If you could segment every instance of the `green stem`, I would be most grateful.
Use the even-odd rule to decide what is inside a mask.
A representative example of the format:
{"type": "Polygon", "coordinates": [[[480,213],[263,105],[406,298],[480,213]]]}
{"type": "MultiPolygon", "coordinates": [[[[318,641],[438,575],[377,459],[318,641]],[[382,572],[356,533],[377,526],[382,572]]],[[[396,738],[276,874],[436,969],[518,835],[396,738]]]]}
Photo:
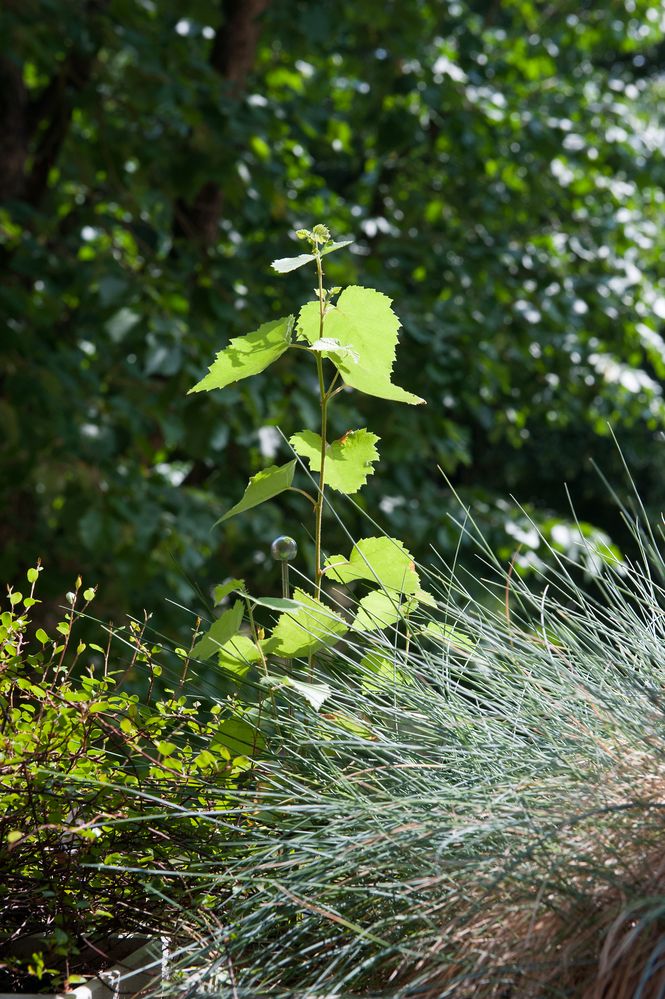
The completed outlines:
{"type": "MultiPolygon", "coordinates": [[[[261,665],[264,677],[268,677],[268,667],[266,658],[260,643],[259,635],[254,616],[250,597],[246,595],[245,599],[252,637],[255,645],[259,653],[261,665]]],[[[276,726],[279,732],[279,725],[277,705],[274,690],[270,689],[269,693],[270,697],[273,717],[276,726]]],[[[259,701],[259,710],[262,707],[259,701]]]]}
{"type": "Polygon", "coordinates": [[[259,653],[261,665],[264,675],[267,676],[268,672],[267,664],[265,656],[261,647],[250,598],[246,595],[245,599],[252,636],[255,646],[259,653]]]}
{"type": "Polygon", "coordinates": [[[292,491],[300,494],[307,498],[312,505],[316,508],[316,502],[312,496],[307,492],[297,487],[290,486],[287,491],[292,491]]]}
{"type": "MultiPolygon", "coordinates": [[[[326,437],[327,433],[327,410],[329,398],[325,388],[323,368],[323,360],[318,352],[316,358],[320,397],[321,425],[321,448],[319,481],[317,502],[315,508],[315,567],[316,599],[320,598],[322,581],[321,550],[322,521],[323,515],[325,475],[325,466],[327,447],[326,437]]],[[[319,339],[323,338],[325,308],[323,289],[323,272],[320,254],[317,250],[315,257],[317,272],[320,316],[319,331],[319,339]]]]}

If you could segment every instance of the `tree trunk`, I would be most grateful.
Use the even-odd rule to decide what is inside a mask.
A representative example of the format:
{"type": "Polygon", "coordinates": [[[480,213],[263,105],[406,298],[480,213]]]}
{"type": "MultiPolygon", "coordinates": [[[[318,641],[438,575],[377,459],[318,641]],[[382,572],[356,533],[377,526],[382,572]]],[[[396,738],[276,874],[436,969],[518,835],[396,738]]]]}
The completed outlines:
{"type": "MultiPolygon", "coordinates": [[[[242,96],[249,75],[254,65],[261,27],[260,16],[268,6],[270,0],[223,0],[222,11],[224,17],[223,26],[218,30],[211,50],[210,63],[227,85],[229,93],[238,99],[242,96]]],[[[178,200],[175,207],[174,236],[197,240],[205,247],[213,246],[217,240],[219,223],[223,207],[223,191],[218,181],[211,179],[204,183],[192,201],[178,200]]]]}
{"type": "Polygon", "coordinates": [[[3,138],[0,148],[0,203],[20,197],[23,186],[25,165],[28,151],[29,133],[27,119],[27,93],[23,80],[21,67],[9,57],[0,55],[0,133],[3,138]]]}

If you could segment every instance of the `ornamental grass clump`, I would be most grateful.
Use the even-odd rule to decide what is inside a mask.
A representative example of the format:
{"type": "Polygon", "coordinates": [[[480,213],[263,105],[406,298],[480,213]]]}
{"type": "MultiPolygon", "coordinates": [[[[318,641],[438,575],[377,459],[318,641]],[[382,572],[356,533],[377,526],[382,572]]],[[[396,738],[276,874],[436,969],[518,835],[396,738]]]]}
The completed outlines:
{"type": "Polygon", "coordinates": [[[582,589],[567,562],[552,553],[556,566],[533,588],[514,573],[508,582],[479,539],[478,573],[472,587],[455,567],[419,568],[437,605],[420,609],[403,622],[373,633],[373,648],[346,639],[313,676],[331,692],[322,711],[307,710],[296,697],[281,717],[279,750],[258,763],[256,788],[250,799],[227,795],[209,821],[234,826],[233,848],[210,867],[207,886],[216,919],[200,922],[204,944],[181,956],[181,973],[201,993],[236,996],[534,997],[584,996],[588,999],[655,999],[665,991],[665,741],[663,689],[665,670],[665,563],[656,537],[635,528],[643,559],[620,563],[609,551],[595,551],[603,570],[582,589]],[[471,596],[484,579],[485,598],[471,596]]]}

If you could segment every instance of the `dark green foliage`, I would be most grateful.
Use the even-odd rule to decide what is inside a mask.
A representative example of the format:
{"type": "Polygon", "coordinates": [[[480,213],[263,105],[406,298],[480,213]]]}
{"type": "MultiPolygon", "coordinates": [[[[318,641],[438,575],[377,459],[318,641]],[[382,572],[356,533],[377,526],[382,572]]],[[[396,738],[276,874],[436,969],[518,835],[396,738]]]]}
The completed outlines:
{"type": "MultiPolygon", "coordinates": [[[[224,3],[133,0],[24,0],[3,5],[0,93],[4,132],[0,152],[3,366],[0,408],[0,577],[10,578],[39,553],[48,560],[55,593],[83,566],[101,582],[105,609],[158,605],[166,592],[191,605],[193,576],[206,587],[233,571],[265,592],[267,571],[253,556],[284,530],[306,543],[297,496],[252,513],[252,532],[237,519],[210,534],[209,527],[240,496],[246,479],[273,458],[259,429],[278,423],[286,436],[311,423],[316,387],[292,358],[206,403],[186,393],[231,338],[282,314],[312,291],[306,268],[279,285],[264,262],[288,253],[284,232],[325,218],[335,233],[359,232],[355,253],[333,254],[327,266],[331,279],[347,286],[361,279],[399,302],[404,328],[396,381],[427,399],[428,407],[404,407],[383,446],[384,471],[367,487],[366,503],[392,510],[390,530],[421,555],[431,541],[446,549],[454,535],[439,464],[470,501],[504,557],[536,535],[501,504],[511,492],[550,529],[570,514],[562,483],[569,482],[579,516],[622,539],[620,525],[586,459],[593,456],[612,478],[619,464],[606,424],[616,429],[650,507],[662,502],[663,314],[661,216],[665,175],[658,105],[664,44],[656,7],[645,0],[615,3],[459,2],[250,0],[224,3]]],[[[340,427],[382,427],[384,403],[340,398],[340,427]]],[[[292,456],[278,439],[277,465],[292,456]]],[[[568,547],[565,532],[552,535],[560,548],[568,547]]]]}

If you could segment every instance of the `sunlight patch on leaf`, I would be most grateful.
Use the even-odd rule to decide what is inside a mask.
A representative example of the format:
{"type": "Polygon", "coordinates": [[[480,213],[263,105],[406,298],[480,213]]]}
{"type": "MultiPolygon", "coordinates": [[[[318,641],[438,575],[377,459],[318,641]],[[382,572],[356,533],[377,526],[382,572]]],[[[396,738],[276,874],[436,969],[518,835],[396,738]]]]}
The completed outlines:
{"type": "Polygon", "coordinates": [[[271,636],[264,646],[265,651],[287,658],[309,655],[313,651],[332,644],[340,637],[348,631],[348,625],[341,617],[325,605],[300,589],[296,589],[293,596],[301,605],[297,611],[291,611],[281,614],[271,636]]]}
{"type": "MultiPolygon", "coordinates": [[[[346,384],[370,395],[389,400],[417,404],[425,401],[392,383],[392,370],[395,360],[399,320],[391,308],[391,299],[376,290],[357,286],[349,286],[341,294],[336,305],[328,308],[324,320],[325,339],[335,339],[351,348],[358,356],[356,364],[343,357],[330,357],[346,384]]],[[[309,302],[301,309],[297,323],[297,333],[312,345],[320,339],[319,302],[309,302]]]]}
{"type": "MultiPolygon", "coordinates": [[[[358,491],[367,481],[367,477],[374,472],[373,463],[380,458],[375,446],[380,438],[365,429],[350,431],[338,440],[327,446],[324,478],[325,484],[345,494],[350,495],[358,491]]],[[[311,431],[303,431],[292,436],[288,441],[299,456],[307,459],[311,472],[319,472],[321,467],[321,436],[311,431]]]]}
{"type": "Polygon", "coordinates": [[[329,337],[325,337],[317,340],[309,346],[310,351],[318,352],[332,360],[336,358],[341,359],[346,358],[357,364],[359,360],[357,352],[349,345],[342,345],[338,340],[329,337]]]}
{"type": "Polygon", "coordinates": [[[306,700],[315,711],[319,711],[324,702],[331,696],[332,691],[327,683],[309,683],[285,676],[270,675],[262,679],[261,684],[274,688],[287,687],[292,689],[306,700]]]}
{"type": "Polygon", "coordinates": [[[231,608],[223,613],[212,625],[206,633],[196,644],[192,650],[192,658],[203,660],[210,658],[214,653],[219,651],[239,630],[243,619],[244,605],[239,599],[231,608]]]}
{"type": "Polygon", "coordinates": [[[296,459],[282,466],[271,466],[259,472],[251,478],[241,500],[219,519],[216,524],[223,522],[236,515],[259,505],[287,490],[291,486],[295,471],[296,459]]]}
{"type": "Polygon", "coordinates": [[[227,347],[218,353],[206,376],[189,390],[189,394],[197,392],[220,389],[261,372],[282,355],[288,348],[291,342],[294,322],[294,316],[288,316],[262,324],[257,330],[242,337],[232,339],[227,347]]]}
{"type": "Polygon", "coordinates": [[[327,576],[341,583],[346,583],[359,579],[363,579],[378,583],[384,587],[412,595],[419,589],[420,583],[412,556],[400,540],[387,537],[374,537],[360,540],[354,546],[348,560],[340,555],[331,556],[325,563],[327,576]]]}
{"type": "Polygon", "coordinates": [[[278,273],[288,273],[303,266],[315,260],[314,254],[300,254],[296,256],[276,259],[271,263],[271,267],[278,273]]]}

